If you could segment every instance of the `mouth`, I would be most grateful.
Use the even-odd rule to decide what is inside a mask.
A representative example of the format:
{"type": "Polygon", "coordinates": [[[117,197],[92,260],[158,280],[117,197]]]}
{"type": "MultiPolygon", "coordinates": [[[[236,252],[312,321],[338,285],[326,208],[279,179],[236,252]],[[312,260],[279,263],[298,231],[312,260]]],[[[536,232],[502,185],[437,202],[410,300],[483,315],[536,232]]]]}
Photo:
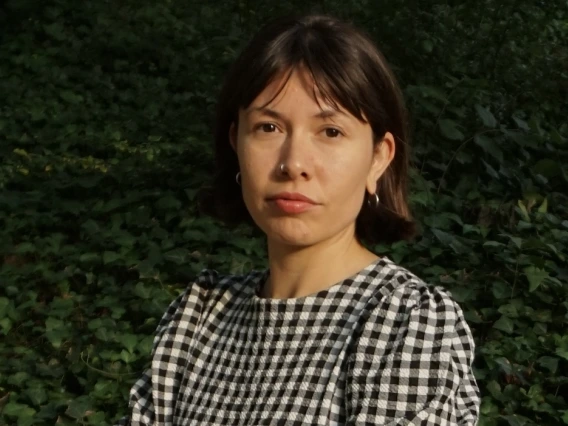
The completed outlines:
{"type": "Polygon", "coordinates": [[[317,202],[302,194],[296,193],[282,192],[269,197],[268,198],[269,201],[274,201],[278,200],[294,202],[301,202],[315,205],[319,204],[317,202]]]}
{"type": "Polygon", "coordinates": [[[268,201],[272,204],[279,210],[287,214],[299,214],[315,208],[319,203],[302,194],[296,193],[287,193],[283,192],[270,197],[268,197],[268,201]]]}

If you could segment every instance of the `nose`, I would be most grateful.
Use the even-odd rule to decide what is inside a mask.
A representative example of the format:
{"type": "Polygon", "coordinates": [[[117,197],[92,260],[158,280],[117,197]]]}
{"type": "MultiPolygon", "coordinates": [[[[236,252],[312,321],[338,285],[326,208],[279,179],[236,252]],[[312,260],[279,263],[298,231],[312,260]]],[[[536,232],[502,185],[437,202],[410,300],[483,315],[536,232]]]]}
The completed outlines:
{"type": "Polygon", "coordinates": [[[308,181],[312,176],[313,158],[310,147],[309,137],[304,137],[298,132],[291,133],[287,135],[285,142],[282,146],[280,161],[276,171],[279,176],[293,180],[301,178],[308,181]]]}

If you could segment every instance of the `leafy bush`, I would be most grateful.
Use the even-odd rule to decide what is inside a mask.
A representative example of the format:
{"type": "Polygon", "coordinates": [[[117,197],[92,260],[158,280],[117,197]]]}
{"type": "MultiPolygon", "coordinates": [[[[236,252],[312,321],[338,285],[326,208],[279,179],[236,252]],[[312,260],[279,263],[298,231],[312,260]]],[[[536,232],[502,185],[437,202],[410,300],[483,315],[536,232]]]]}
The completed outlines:
{"type": "MultiPolygon", "coordinates": [[[[125,412],[129,387],[147,364],[154,329],[166,306],[204,266],[235,273],[264,266],[264,244],[248,227],[230,231],[195,211],[196,190],[209,180],[211,167],[210,118],[221,75],[251,33],[269,16],[307,9],[306,2],[223,1],[214,6],[165,1],[89,2],[12,0],[0,5],[1,44],[0,49],[0,220],[0,409],[0,422],[19,425],[110,424],[125,412]]],[[[568,305],[568,188],[567,109],[568,29],[563,4],[482,0],[471,4],[370,2],[350,3],[320,0],[318,9],[355,20],[376,39],[400,75],[414,120],[412,204],[424,231],[416,242],[374,247],[433,283],[447,286],[464,308],[477,342],[476,372],[483,396],[481,425],[567,425],[568,305]]]]}

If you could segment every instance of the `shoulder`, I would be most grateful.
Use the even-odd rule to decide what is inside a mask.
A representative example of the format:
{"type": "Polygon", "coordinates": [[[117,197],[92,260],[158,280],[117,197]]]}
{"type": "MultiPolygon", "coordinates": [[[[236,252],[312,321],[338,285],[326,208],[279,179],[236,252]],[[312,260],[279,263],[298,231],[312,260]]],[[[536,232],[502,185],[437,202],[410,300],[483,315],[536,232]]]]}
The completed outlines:
{"type": "Polygon", "coordinates": [[[407,269],[387,259],[384,263],[384,267],[379,270],[377,277],[381,282],[375,289],[366,306],[364,314],[360,320],[359,328],[360,336],[373,337],[383,341],[393,342],[394,336],[415,336],[414,345],[424,344],[429,346],[433,341],[437,344],[448,344],[450,339],[468,351],[474,349],[474,342],[460,306],[453,298],[448,290],[440,286],[433,285],[426,282],[407,269]]]}
{"type": "Polygon", "coordinates": [[[213,269],[203,269],[185,288],[171,303],[162,319],[161,323],[169,322],[184,315],[194,316],[199,314],[207,304],[211,303],[228,302],[232,299],[240,298],[254,291],[254,285],[262,276],[265,273],[261,271],[252,271],[246,274],[237,275],[233,274],[221,274],[217,271],[213,269]]]}
{"type": "Polygon", "coordinates": [[[433,285],[424,281],[412,272],[388,259],[385,259],[384,266],[379,272],[380,277],[383,281],[382,285],[378,286],[372,297],[368,307],[370,310],[375,309],[379,306],[389,306],[401,313],[408,312],[418,309],[430,312],[433,316],[446,313],[451,316],[452,311],[453,313],[462,312],[459,306],[452,296],[450,291],[444,287],[433,285]]]}
{"type": "Polygon", "coordinates": [[[254,282],[262,276],[263,272],[255,271],[241,275],[223,275],[212,269],[203,269],[169,305],[159,322],[154,341],[154,351],[160,343],[180,335],[187,337],[193,334],[203,316],[213,305],[220,306],[228,305],[254,291],[254,282]]]}

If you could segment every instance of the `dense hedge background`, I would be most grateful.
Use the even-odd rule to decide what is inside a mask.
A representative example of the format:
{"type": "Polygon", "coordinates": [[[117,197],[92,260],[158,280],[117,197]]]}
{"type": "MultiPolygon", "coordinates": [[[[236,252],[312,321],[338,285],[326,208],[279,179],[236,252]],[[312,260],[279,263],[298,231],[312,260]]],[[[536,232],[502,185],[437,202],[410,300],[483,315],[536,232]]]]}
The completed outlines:
{"type": "Polygon", "coordinates": [[[264,267],[265,248],[248,227],[232,231],[195,212],[196,190],[210,179],[212,167],[210,119],[221,77],[238,50],[266,18],[292,11],[325,11],[354,21],[373,36],[399,74],[413,118],[412,204],[423,231],[415,242],[373,247],[430,282],[448,287],[464,308],[477,342],[476,374],[483,394],[481,426],[568,425],[568,166],[568,12],[564,1],[495,0],[359,1],[326,0],[316,1],[221,0],[214,2],[167,0],[78,1],[64,0],[8,0],[0,3],[0,358],[0,425],[108,425],[125,413],[129,387],[147,365],[154,329],[166,306],[201,268],[212,267],[229,273],[264,267]]]}

